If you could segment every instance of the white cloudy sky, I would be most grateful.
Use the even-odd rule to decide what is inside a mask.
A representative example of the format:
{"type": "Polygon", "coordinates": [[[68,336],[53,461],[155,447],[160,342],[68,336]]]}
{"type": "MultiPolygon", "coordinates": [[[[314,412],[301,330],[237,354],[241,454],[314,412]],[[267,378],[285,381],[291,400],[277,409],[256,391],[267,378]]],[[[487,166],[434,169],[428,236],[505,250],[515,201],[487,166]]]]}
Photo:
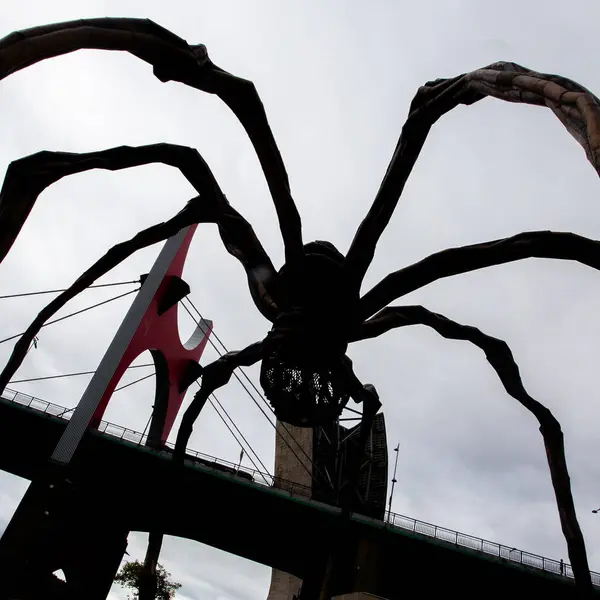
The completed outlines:
{"type": "MultiPolygon", "coordinates": [[[[305,240],[329,239],[345,251],[381,180],[415,90],[428,79],[455,75],[499,60],[512,60],[541,71],[562,73],[599,93],[598,2],[519,1],[325,2],[208,2],[141,0],[70,1],[4,0],[0,13],[0,36],[24,27],[87,16],[135,16],[151,18],[191,42],[206,44],[213,60],[227,70],[256,82],[289,171],[294,195],[302,216],[305,240]]],[[[536,421],[507,395],[480,351],[420,328],[400,330],[350,349],[359,377],[376,384],[384,403],[390,448],[401,442],[394,511],[558,559],[567,559],[536,421]]],[[[365,285],[365,290],[389,272],[446,247],[473,243],[535,229],[569,230],[600,239],[600,185],[583,152],[549,111],[488,100],[471,107],[460,107],[435,126],[377,253],[365,285]]],[[[119,145],[166,141],[196,147],[209,163],[231,202],[249,219],[278,267],[283,255],[274,210],[255,155],[238,122],[218,100],[177,84],[159,84],[146,64],[126,55],[86,51],[39,64],[2,82],[0,96],[3,130],[0,146],[1,170],[13,159],[44,149],[87,151],[119,145]]],[[[590,512],[600,504],[598,373],[600,274],[577,264],[530,260],[435,283],[406,299],[504,338],[511,345],[530,393],[551,408],[563,424],[576,503],[594,569],[600,570],[599,518],[590,512]]],[[[44,193],[0,271],[0,294],[66,286],[111,245],[175,213],[194,193],[178,173],[165,167],[151,166],[118,173],[92,172],[60,182],[44,193]]],[[[265,335],[268,325],[252,305],[241,268],[223,249],[213,226],[199,228],[184,275],[192,287],[192,298],[229,348],[240,348],[265,335]]],[[[167,538],[162,561],[183,585],[182,599],[264,599],[270,578],[269,569],[191,542],[167,538]]],[[[46,329],[17,375],[22,378],[94,369],[129,304],[127,299],[46,329]]],[[[273,464],[274,431],[235,381],[218,395],[268,467],[273,464]]],[[[116,396],[105,417],[142,431],[149,415],[153,384],[146,382],[116,396]]],[[[240,449],[210,408],[198,422],[191,446],[236,461],[240,449]]],[[[87,381],[85,377],[13,386],[66,407],[75,405],[87,381]]],[[[0,338],[22,330],[49,298],[37,297],[27,300],[3,300],[0,338]]],[[[2,473],[0,480],[0,521],[9,519],[27,483],[2,473]]],[[[147,271],[160,248],[155,247],[134,256],[104,281],[130,280],[147,271]]],[[[68,306],[66,313],[117,293],[91,290],[68,306]]],[[[129,541],[132,556],[142,558],[145,537],[133,533],[129,541]]],[[[185,313],[181,318],[182,337],[192,330],[185,313]]],[[[0,359],[7,359],[12,346],[0,345],[0,359]]],[[[116,588],[110,597],[125,598],[116,588]]]]}

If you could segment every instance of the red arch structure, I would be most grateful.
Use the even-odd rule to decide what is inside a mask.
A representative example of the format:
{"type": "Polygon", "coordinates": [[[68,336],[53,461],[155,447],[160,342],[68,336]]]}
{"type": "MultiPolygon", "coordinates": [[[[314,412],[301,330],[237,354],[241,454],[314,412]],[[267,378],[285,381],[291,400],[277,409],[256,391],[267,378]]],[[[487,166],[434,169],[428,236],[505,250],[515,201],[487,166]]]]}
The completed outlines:
{"type": "Polygon", "coordinates": [[[200,372],[199,362],[212,331],[212,322],[202,320],[186,343],[181,342],[178,325],[178,301],[189,293],[189,287],[181,278],[189,247],[197,227],[193,225],[189,229],[178,251],[167,269],[166,273],[127,348],[98,405],[90,423],[90,427],[98,427],[114,391],[123,374],[135,359],[147,349],[151,352],[156,369],[156,389],[153,416],[148,439],[149,445],[160,445],[165,443],[172,428],[188,387],[198,376],[200,372]]]}
{"type": "Polygon", "coordinates": [[[147,276],[143,276],[141,287],[95,372],[48,462],[34,478],[0,540],[0,568],[3,584],[10,579],[17,596],[29,585],[46,585],[42,580],[57,568],[62,569],[72,589],[90,591],[86,597],[103,598],[107,595],[127,546],[127,532],[119,521],[103,521],[102,526],[89,527],[89,518],[96,519],[89,498],[83,500],[69,465],[87,429],[98,426],[119,380],[134,359],[147,349],[151,352],[156,366],[156,393],[147,444],[158,449],[163,446],[170,432],[188,387],[202,372],[199,362],[212,330],[212,322],[202,320],[186,343],[181,343],[177,319],[177,305],[191,290],[181,277],[189,247],[197,226],[192,225],[168,239],[147,276]]]}

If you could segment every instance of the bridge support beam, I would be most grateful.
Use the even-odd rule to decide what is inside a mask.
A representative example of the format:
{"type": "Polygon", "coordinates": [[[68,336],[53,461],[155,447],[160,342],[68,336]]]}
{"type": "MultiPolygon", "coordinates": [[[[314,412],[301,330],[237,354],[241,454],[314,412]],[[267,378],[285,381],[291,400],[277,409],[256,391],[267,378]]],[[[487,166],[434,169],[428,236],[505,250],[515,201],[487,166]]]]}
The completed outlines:
{"type": "Polygon", "coordinates": [[[49,470],[45,477],[41,477],[32,482],[0,541],[0,577],[5,595],[0,596],[17,600],[50,599],[56,598],[67,599],[105,600],[107,596],[127,547],[127,530],[116,523],[107,522],[94,498],[79,494],[67,476],[65,469],[49,470]],[[61,570],[66,581],[62,583],[52,574],[61,570]]]}
{"type": "Polygon", "coordinates": [[[385,591],[386,576],[385,567],[385,558],[381,547],[356,535],[350,522],[342,522],[334,537],[330,539],[329,548],[325,539],[318,539],[315,544],[321,548],[320,552],[316,550],[312,553],[310,564],[306,568],[298,600],[332,600],[332,598],[355,594],[365,594],[380,598],[385,591]]]}

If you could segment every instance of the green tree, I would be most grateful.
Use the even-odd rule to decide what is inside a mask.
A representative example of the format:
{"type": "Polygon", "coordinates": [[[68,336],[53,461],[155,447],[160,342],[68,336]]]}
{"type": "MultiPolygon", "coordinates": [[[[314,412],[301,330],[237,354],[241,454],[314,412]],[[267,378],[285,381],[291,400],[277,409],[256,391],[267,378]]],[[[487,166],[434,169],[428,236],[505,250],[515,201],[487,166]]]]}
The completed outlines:
{"type": "MultiPolygon", "coordinates": [[[[115,578],[115,582],[126,588],[133,590],[133,593],[128,595],[129,600],[139,600],[140,589],[144,584],[145,571],[143,562],[139,561],[130,561],[125,563],[115,578]]],[[[170,600],[174,598],[177,591],[182,585],[171,580],[171,575],[162,565],[156,564],[156,592],[154,598],[157,600],[170,600]]]]}

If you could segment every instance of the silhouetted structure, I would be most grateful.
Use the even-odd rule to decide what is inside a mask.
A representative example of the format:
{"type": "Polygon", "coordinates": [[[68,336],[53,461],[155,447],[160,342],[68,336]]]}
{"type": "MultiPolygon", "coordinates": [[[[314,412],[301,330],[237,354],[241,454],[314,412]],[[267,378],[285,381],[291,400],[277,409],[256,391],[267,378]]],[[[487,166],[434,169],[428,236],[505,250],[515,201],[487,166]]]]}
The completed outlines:
{"type": "MultiPolygon", "coordinates": [[[[141,276],[142,286],[91,380],[51,456],[49,467],[36,475],[0,541],[0,577],[7,592],[34,598],[47,594],[57,585],[51,575],[58,568],[64,572],[66,579],[63,592],[66,597],[105,600],[126,548],[128,529],[115,521],[96,529],[87,525],[90,518],[97,518],[102,506],[92,510],[81,491],[79,477],[74,476],[71,462],[86,430],[97,428],[116,387],[128,367],[144,351],[149,350],[154,361],[156,374],[155,395],[145,445],[157,450],[163,449],[188,387],[198,376],[200,368],[198,363],[212,330],[212,321],[201,321],[185,344],[181,342],[177,325],[177,303],[191,291],[181,278],[187,254],[196,226],[184,229],[166,243],[148,275],[141,276]]],[[[147,576],[139,600],[155,598],[156,569],[162,542],[162,531],[150,531],[146,560],[147,576]]]]}
{"type": "Polygon", "coordinates": [[[40,61],[83,48],[126,51],[150,64],[159,81],[175,81],[218,96],[237,116],[255,148],[274,202],[285,247],[285,266],[276,270],[250,225],[227,201],[207,164],[194,149],[168,144],[116,148],[88,153],[40,152],[10,164],[0,195],[0,261],[9,251],[40,192],[62,177],[94,168],[116,170],[158,161],[179,168],[198,193],[174,218],[140,232],[134,238],[112,248],[67,290],[43,309],[16,345],[10,360],[0,375],[0,393],[22,361],[40,326],[69,300],[136,251],[170,237],[185,227],[197,223],[216,223],[226,250],[242,263],[256,308],[273,324],[266,338],[205,366],[200,389],[183,417],[174,457],[181,462],[192,427],[211,392],[228,382],[235,368],[261,362],[261,384],[279,419],[294,425],[315,426],[334,422],[351,397],[363,405],[360,447],[364,445],[380,403],[373,387],[359,382],[346,355],[347,344],[380,335],[395,328],[417,324],[429,326],[446,338],[469,341],[482,349],[509,393],[538,419],[571,563],[582,592],[592,590],[584,540],[576,516],[560,425],[550,410],[527,393],[507,343],[419,306],[387,306],[393,301],[440,278],[531,257],[573,260],[600,269],[600,242],[569,233],[538,231],[439,252],[391,274],[363,296],[359,292],[379,240],[390,219],[431,127],[441,116],[461,104],[469,105],[487,97],[549,107],[583,148],[596,171],[600,173],[600,101],[584,87],[561,76],[539,73],[513,63],[501,62],[452,78],[429,81],[418,90],[381,186],[345,257],[330,242],[303,243],[300,215],[293,200],[285,167],[254,84],[218,68],[210,59],[205,45],[193,45],[149,20],[104,18],[78,20],[19,31],[0,40],[0,79],[40,61]]]}
{"type": "MultiPolygon", "coordinates": [[[[348,429],[337,422],[314,428],[301,428],[278,422],[276,438],[275,469],[275,485],[333,506],[341,506],[340,494],[349,483],[349,474],[357,454],[362,454],[358,444],[359,424],[348,429]]],[[[387,473],[388,459],[384,414],[380,413],[374,419],[372,430],[366,444],[365,460],[361,465],[357,486],[348,490],[352,496],[347,501],[352,511],[383,521],[387,492],[387,473]]],[[[273,568],[268,600],[291,600],[300,593],[302,580],[288,573],[273,568]]],[[[293,544],[294,540],[290,538],[289,543],[293,544]]]]}
{"type": "MultiPolygon", "coordinates": [[[[352,573],[344,589],[362,589],[391,600],[403,600],[413,584],[421,591],[425,581],[432,597],[459,596],[466,599],[477,598],[490,589],[501,598],[538,598],[564,600],[579,597],[573,583],[571,566],[564,564],[565,577],[560,577],[560,562],[398,515],[391,515],[395,526],[353,513],[346,522],[340,519],[340,509],[301,496],[302,487],[292,492],[271,489],[259,475],[254,483],[225,473],[214,464],[209,468],[201,464],[186,463],[181,469],[173,470],[172,460],[166,453],[152,451],[118,437],[89,430],[71,465],[86,494],[87,521],[82,525],[85,531],[99,531],[120,524],[125,529],[147,532],[157,527],[168,535],[184,537],[295,575],[302,580],[310,575],[312,567],[307,561],[325,542],[336,538],[342,525],[349,525],[352,534],[349,541],[356,546],[375,550],[379,559],[371,568],[352,573]],[[155,490],[156,478],[170,483],[166,489],[155,490]],[[369,581],[355,579],[366,572],[369,581]],[[93,525],[89,523],[89,513],[94,514],[93,525]]],[[[15,401],[0,400],[0,468],[26,479],[35,478],[69,422],[51,415],[64,413],[60,406],[49,405],[45,408],[38,398],[33,403],[36,409],[24,407],[28,397],[15,401]]],[[[600,573],[592,573],[595,585],[600,587],[600,573]]],[[[364,551],[356,559],[362,561],[364,551]]]]}

